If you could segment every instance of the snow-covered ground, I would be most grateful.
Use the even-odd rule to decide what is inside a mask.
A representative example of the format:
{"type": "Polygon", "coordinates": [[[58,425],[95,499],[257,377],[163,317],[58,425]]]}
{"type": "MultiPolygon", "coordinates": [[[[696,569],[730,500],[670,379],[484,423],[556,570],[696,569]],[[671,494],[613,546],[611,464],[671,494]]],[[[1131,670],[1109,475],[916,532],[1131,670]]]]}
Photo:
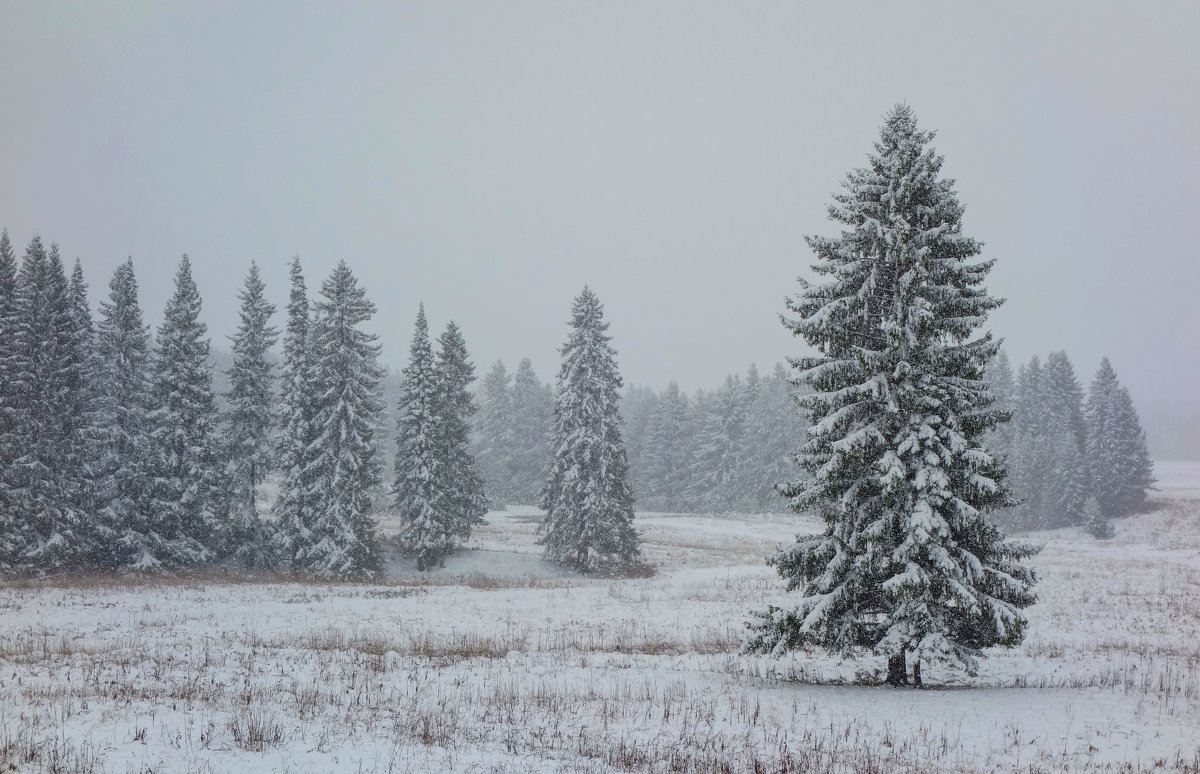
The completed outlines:
{"type": "Polygon", "coordinates": [[[737,655],[747,611],[787,599],[762,557],[778,543],[817,524],[792,515],[729,517],[639,513],[646,560],[657,572],[649,578],[584,579],[543,563],[535,542],[536,511],[493,512],[467,548],[424,578],[405,560],[393,559],[386,580],[374,584],[264,583],[222,578],[115,582],[59,581],[0,589],[0,770],[130,772],[372,772],[963,771],[1196,770],[1200,765],[1200,463],[1169,463],[1159,468],[1158,512],[1118,522],[1115,540],[1099,542],[1074,529],[1035,534],[1045,550],[1033,560],[1041,578],[1027,642],[1017,650],[993,652],[975,679],[927,670],[928,691],[876,687],[882,665],[876,657],[856,663],[803,652],[778,660],[737,655]]]}

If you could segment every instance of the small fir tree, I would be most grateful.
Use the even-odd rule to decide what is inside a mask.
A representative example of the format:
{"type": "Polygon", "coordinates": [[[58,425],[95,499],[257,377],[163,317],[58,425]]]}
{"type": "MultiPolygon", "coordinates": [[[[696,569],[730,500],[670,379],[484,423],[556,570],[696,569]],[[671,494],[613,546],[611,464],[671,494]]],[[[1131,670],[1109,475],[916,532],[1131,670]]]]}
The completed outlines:
{"type": "Polygon", "coordinates": [[[634,562],[639,554],[639,540],[633,525],[633,493],[627,481],[628,467],[620,426],[619,404],[621,383],[600,300],[586,286],[573,303],[570,335],[560,351],[563,359],[559,374],[552,437],[552,457],[541,503],[546,512],[540,526],[546,559],[571,566],[582,572],[590,572],[607,565],[634,562]]]}
{"type": "Polygon", "coordinates": [[[829,279],[819,285],[800,280],[802,291],[787,307],[799,316],[783,323],[817,352],[792,361],[813,391],[799,399],[813,423],[797,458],[809,475],[783,488],[793,510],[815,509],[827,525],[822,534],[802,537],[769,560],[802,597],[796,605],[757,613],[746,648],[752,652],[779,653],[792,648],[819,646],[848,654],[867,647],[888,660],[889,684],[907,683],[906,658],[915,659],[914,678],[919,683],[921,661],[940,661],[973,673],[984,647],[1019,644],[1028,625],[1021,609],[1033,603],[1033,572],[1019,562],[1034,549],[1005,540],[987,515],[1008,503],[1003,467],[979,442],[1000,418],[983,378],[985,365],[999,348],[988,333],[977,335],[989,311],[1000,305],[982,285],[993,262],[969,262],[981,251],[978,243],[962,234],[962,211],[951,181],[940,176],[942,158],[929,146],[934,134],[918,129],[912,110],[900,104],[888,114],[868,166],[852,172],[828,214],[845,228],[839,238],[807,238],[818,259],[813,271],[829,279]]]}
{"type": "Polygon", "coordinates": [[[1087,532],[1097,539],[1111,539],[1115,533],[1114,527],[1109,519],[1103,513],[1098,498],[1090,495],[1085,501],[1083,508],[1083,525],[1087,532]]]}

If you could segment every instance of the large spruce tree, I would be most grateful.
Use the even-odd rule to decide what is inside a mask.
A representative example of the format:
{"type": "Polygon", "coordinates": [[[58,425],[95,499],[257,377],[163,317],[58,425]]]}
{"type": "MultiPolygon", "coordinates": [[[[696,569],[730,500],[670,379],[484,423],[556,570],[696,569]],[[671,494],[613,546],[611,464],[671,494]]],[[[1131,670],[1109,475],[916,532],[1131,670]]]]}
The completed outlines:
{"type": "Polygon", "coordinates": [[[7,229],[0,232],[0,573],[14,572],[18,550],[17,527],[9,478],[5,471],[10,470],[17,451],[12,419],[12,401],[15,396],[15,388],[11,374],[15,354],[16,306],[15,299],[17,264],[7,229]]]}
{"type": "Polygon", "coordinates": [[[297,256],[290,262],[290,287],[286,329],[283,343],[281,392],[278,422],[281,429],[277,451],[279,467],[283,475],[273,510],[275,521],[272,543],[275,555],[285,565],[301,570],[308,568],[317,558],[312,554],[314,506],[318,498],[314,442],[316,438],[315,414],[318,400],[309,299],[300,261],[297,256]]]}
{"type": "Polygon", "coordinates": [[[437,420],[435,436],[436,452],[439,462],[436,471],[438,488],[443,492],[444,507],[448,510],[449,532],[454,548],[469,539],[474,526],[482,523],[487,510],[487,500],[484,490],[484,483],[470,449],[470,420],[478,409],[470,387],[475,378],[474,371],[461,330],[452,320],[438,338],[438,350],[435,361],[436,377],[435,411],[437,420]]]}
{"type": "Polygon", "coordinates": [[[409,362],[403,371],[402,393],[398,408],[395,474],[392,490],[393,505],[402,524],[401,541],[405,549],[416,556],[418,569],[422,571],[440,565],[453,546],[454,527],[451,521],[447,493],[441,485],[446,478],[439,468],[445,462],[439,454],[438,379],[423,303],[419,308],[411,341],[409,362]]]}
{"type": "Polygon", "coordinates": [[[8,515],[7,562],[14,569],[38,572],[63,569],[84,559],[87,553],[85,515],[81,510],[86,460],[87,407],[79,386],[86,381],[90,353],[81,349],[82,342],[76,331],[70,288],[56,245],[47,250],[40,238],[35,236],[28,246],[13,287],[9,337],[6,347],[4,411],[7,435],[0,443],[5,447],[6,466],[1,471],[8,515]]]}
{"type": "Polygon", "coordinates": [[[569,337],[560,351],[562,355],[551,442],[552,456],[541,503],[546,512],[540,526],[546,558],[588,572],[610,565],[632,563],[639,555],[639,538],[633,526],[633,493],[627,481],[628,467],[619,411],[621,380],[600,301],[586,286],[573,303],[569,337]]]}
{"type": "Polygon", "coordinates": [[[305,504],[312,511],[306,554],[299,569],[320,577],[338,578],[373,577],[383,568],[377,536],[373,505],[382,481],[375,435],[382,407],[378,392],[383,372],[377,363],[379,348],[376,336],[361,329],[377,310],[344,261],[340,261],[322,285],[323,300],[317,302],[312,338],[314,393],[312,458],[307,462],[305,504]]]}
{"type": "Polygon", "coordinates": [[[241,565],[260,566],[270,563],[267,553],[268,532],[256,509],[257,488],[271,468],[274,460],[274,411],[273,368],[267,354],[278,338],[278,331],[269,324],[276,307],[265,299],[265,287],[257,264],[252,262],[243,288],[238,295],[240,303],[240,324],[232,339],[233,364],[228,372],[229,390],[225,397],[230,407],[224,419],[223,449],[225,457],[225,479],[230,505],[230,517],[224,537],[225,553],[241,565]]]}
{"type": "Polygon", "coordinates": [[[1050,353],[1045,368],[1046,423],[1040,428],[1047,442],[1048,458],[1047,472],[1050,497],[1047,512],[1040,515],[1040,526],[1055,527],[1079,524],[1085,520],[1084,509],[1092,486],[1084,456],[1085,433],[1083,415],[1083,394],[1066,351],[1050,353]]]}
{"type": "Polygon", "coordinates": [[[962,233],[962,211],[951,181],[940,176],[943,159],[929,146],[934,134],[919,129],[911,108],[899,104],[887,116],[867,167],[851,172],[828,214],[844,228],[840,236],[807,238],[819,261],[812,269],[827,280],[813,285],[801,278],[801,294],[787,305],[799,317],[783,319],[816,353],[791,361],[812,391],[799,399],[813,423],[797,459],[808,475],[783,488],[793,510],[815,509],[827,526],[821,534],[802,537],[769,559],[792,589],[802,592],[798,604],[757,614],[746,648],[752,652],[779,653],[790,648],[821,646],[847,654],[866,648],[888,660],[890,684],[906,683],[906,658],[914,658],[917,681],[921,661],[938,661],[973,672],[984,647],[1020,643],[1028,623],[1020,610],[1034,602],[1032,571],[1019,562],[1034,549],[1006,541],[987,516],[1009,502],[1002,465],[979,443],[984,433],[1000,419],[983,378],[985,365],[999,348],[989,333],[979,334],[989,312],[1000,304],[983,287],[992,261],[972,262],[981,245],[962,233]]]}
{"type": "Polygon", "coordinates": [[[1104,357],[1089,389],[1086,407],[1086,459],[1095,488],[1099,511],[1108,518],[1128,515],[1142,507],[1154,482],[1153,469],[1144,433],[1130,394],[1119,382],[1109,360],[1104,357]]]}
{"type": "Polygon", "coordinates": [[[94,462],[97,468],[97,499],[101,502],[94,515],[94,529],[107,536],[93,557],[94,565],[108,569],[129,568],[148,570],[160,566],[166,538],[153,513],[140,508],[151,487],[150,460],[150,416],[154,403],[149,371],[151,353],[149,327],[144,322],[138,296],[138,286],[132,260],[127,260],[116,268],[109,285],[109,299],[101,302],[97,333],[97,352],[99,360],[99,381],[98,430],[101,436],[100,450],[94,462]]]}
{"type": "Polygon", "coordinates": [[[227,503],[221,486],[217,439],[218,414],[212,384],[207,327],[200,319],[201,298],[194,280],[189,259],[184,254],[175,276],[175,287],[157,331],[152,368],[153,409],[148,416],[150,441],[149,470],[151,482],[140,503],[143,519],[151,524],[156,539],[155,562],[168,567],[186,567],[221,558],[227,503]]]}

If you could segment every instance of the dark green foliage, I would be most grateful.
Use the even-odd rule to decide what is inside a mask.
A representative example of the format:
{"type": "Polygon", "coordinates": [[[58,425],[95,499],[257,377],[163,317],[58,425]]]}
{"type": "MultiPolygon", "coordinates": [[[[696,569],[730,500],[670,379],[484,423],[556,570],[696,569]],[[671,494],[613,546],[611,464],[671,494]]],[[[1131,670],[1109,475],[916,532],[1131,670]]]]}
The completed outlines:
{"type": "Polygon", "coordinates": [[[1018,645],[1028,625],[1021,609],[1033,603],[1033,572],[1019,561],[1034,552],[1030,547],[1006,541],[987,515],[1009,503],[1002,464],[980,444],[985,433],[1003,418],[983,380],[984,368],[999,348],[988,333],[979,334],[988,312],[1000,304],[982,285],[993,262],[971,262],[981,247],[962,233],[962,211],[951,181],[940,177],[942,158],[929,147],[933,134],[919,129],[912,111],[901,104],[888,115],[868,166],[850,173],[828,216],[843,227],[840,237],[807,239],[819,262],[812,269],[826,281],[817,285],[801,280],[801,294],[787,305],[798,316],[783,323],[817,352],[791,361],[812,391],[798,398],[813,424],[796,458],[807,475],[782,489],[796,511],[814,509],[827,525],[823,534],[802,537],[769,560],[802,599],[789,608],[772,607],[756,616],[746,648],[753,652],[780,653],[791,648],[819,646],[848,654],[865,647],[886,658],[941,661],[973,673],[984,647],[1018,645]]]}
{"type": "Polygon", "coordinates": [[[573,303],[570,335],[561,350],[563,361],[559,372],[552,438],[552,458],[542,500],[546,514],[540,526],[546,558],[588,573],[607,565],[630,563],[639,557],[639,539],[633,527],[633,494],[628,482],[628,463],[620,428],[619,395],[621,380],[600,302],[586,287],[573,303]]]}
{"type": "Polygon", "coordinates": [[[377,539],[373,503],[382,481],[375,436],[382,407],[377,391],[384,372],[379,368],[377,336],[365,332],[359,327],[373,317],[375,310],[345,262],[341,260],[321,287],[324,300],[317,303],[312,335],[314,396],[312,456],[302,477],[310,484],[304,495],[311,510],[307,549],[297,569],[320,577],[339,578],[374,577],[382,568],[382,559],[377,539]]]}
{"type": "Polygon", "coordinates": [[[242,566],[261,567],[271,563],[267,551],[270,536],[266,524],[259,518],[256,508],[256,489],[274,465],[273,437],[274,409],[273,368],[267,354],[278,338],[278,332],[269,322],[276,308],[265,299],[265,288],[257,264],[252,262],[243,290],[237,295],[241,303],[239,328],[232,338],[233,363],[228,373],[230,389],[226,396],[230,408],[225,417],[222,444],[224,456],[224,478],[230,513],[222,538],[224,554],[242,566]]]}
{"type": "Polygon", "coordinates": [[[153,408],[148,417],[149,427],[148,487],[137,505],[154,543],[146,570],[155,566],[186,567],[221,558],[222,534],[227,511],[220,475],[216,430],[218,417],[211,381],[207,327],[200,319],[201,299],[192,276],[190,261],[184,255],[175,277],[175,290],[164,311],[164,318],[158,329],[151,372],[153,408]]]}

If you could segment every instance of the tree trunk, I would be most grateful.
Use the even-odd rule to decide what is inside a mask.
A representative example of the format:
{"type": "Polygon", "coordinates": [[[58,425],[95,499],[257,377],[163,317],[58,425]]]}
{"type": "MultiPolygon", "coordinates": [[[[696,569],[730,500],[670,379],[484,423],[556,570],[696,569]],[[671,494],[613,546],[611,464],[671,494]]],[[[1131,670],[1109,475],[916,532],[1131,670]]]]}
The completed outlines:
{"type": "Polygon", "coordinates": [[[919,659],[915,659],[913,666],[913,685],[918,688],[922,687],[921,664],[919,659]]]}
{"type": "Polygon", "coordinates": [[[888,658],[888,675],[886,681],[888,685],[895,687],[903,686],[908,684],[905,654],[902,652],[888,658]]]}

